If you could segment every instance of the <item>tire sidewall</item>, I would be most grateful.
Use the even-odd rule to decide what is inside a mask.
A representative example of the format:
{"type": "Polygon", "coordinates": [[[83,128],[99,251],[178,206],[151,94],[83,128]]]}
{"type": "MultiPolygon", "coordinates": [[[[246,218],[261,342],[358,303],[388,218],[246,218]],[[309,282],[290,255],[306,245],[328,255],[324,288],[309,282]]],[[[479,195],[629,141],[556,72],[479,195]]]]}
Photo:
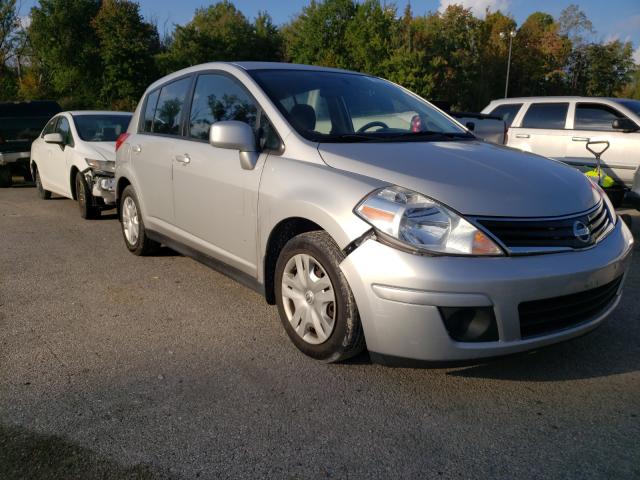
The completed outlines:
{"type": "Polygon", "coordinates": [[[76,184],[76,195],[81,217],[87,220],[90,216],[89,207],[89,201],[86,183],[81,173],[77,171],[75,180],[76,184]],[[84,195],[84,205],[80,198],[80,187],[84,195]]]}
{"type": "Polygon", "coordinates": [[[284,247],[277,261],[275,273],[275,289],[276,301],[281,320],[286,332],[297,348],[307,355],[315,359],[329,362],[337,360],[345,349],[349,333],[349,329],[353,322],[351,317],[358,315],[350,290],[335,258],[314,243],[303,236],[295,237],[284,247]],[[329,277],[335,294],[335,326],[329,338],[321,344],[315,345],[304,341],[295,331],[288,319],[284,307],[282,297],[282,278],[284,270],[289,259],[298,254],[309,254],[318,261],[329,277]]]}

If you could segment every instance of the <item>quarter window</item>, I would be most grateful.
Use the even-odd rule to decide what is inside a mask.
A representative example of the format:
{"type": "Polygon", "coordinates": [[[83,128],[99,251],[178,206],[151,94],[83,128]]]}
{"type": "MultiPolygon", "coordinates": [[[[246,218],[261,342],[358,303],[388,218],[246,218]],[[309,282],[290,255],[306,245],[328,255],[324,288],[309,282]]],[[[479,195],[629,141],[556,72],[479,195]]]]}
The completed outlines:
{"type": "Polygon", "coordinates": [[[253,100],[245,90],[236,82],[227,76],[218,74],[205,74],[198,77],[192,101],[189,124],[189,136],[196,139],[208,140],[210,126],[219,121],[233,120],[247,123],[256,131],[258,108],[253,100]]]}
{"type": "Polygon", "coordinates": [[[502,118],[505,123],[507,127],[510,127],[515,117],[519,111],[523,104],[505,104],[497,107],[489,113],[490,115],[495,116],[502,118]]]}
{"type": "Polygon", "coordinates": [[[143,132],[152,132],[153,119],[155,114],[155,111],[159,94],[159,90],[156,90],[151,93],[147,97],[144,116],[143,132]]]}
{"type": "Polygon", "coordinates": [[[612,122],[617,119],[625,118],[623,114],[608,106],[600,104],[578,103],[576,106],[574,124],[574,129],[581,130],[594,130],[613,131],[612,122]]]}
{"type": "Polygon", "coordinates": [[[161,88],[153,119],[153,123],[151,131],[155,133],[170,135],[180,135],[181,114],[183,110],[184,102],[190,86],[191,78],[189,77],[167,84],[161,88]]]}
{"type": "Polygon", "coordinates": [[[564,129],[569,103],[536,103],[529,106],[522,123],[522,128],[553,129],[564,129]]]}

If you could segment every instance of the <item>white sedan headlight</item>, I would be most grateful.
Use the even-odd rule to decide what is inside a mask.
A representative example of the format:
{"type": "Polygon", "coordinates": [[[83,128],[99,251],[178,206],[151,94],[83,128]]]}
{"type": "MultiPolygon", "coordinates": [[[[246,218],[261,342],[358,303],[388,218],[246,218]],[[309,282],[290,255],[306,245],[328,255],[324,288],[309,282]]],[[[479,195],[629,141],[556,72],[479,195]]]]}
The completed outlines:
{"type": "Polygon", "coordinates": [[[109,161],[92,159],[86,158],[87,163],[93,170],[101,172],[107,172],[111,173],[115,172],[115,161],[109,161]]]}
{"type": "Polygon", "coordinates": [[[505,254],[493,240],[462,217],[443,205],[421,194],[396,186],[391,186],[374,191],[363,200],[354,210],[357,215],[370,224],[379,232],[394,239],[411,248],[428,253],[451,255],[477,255],[500,256],[505,254]]]}

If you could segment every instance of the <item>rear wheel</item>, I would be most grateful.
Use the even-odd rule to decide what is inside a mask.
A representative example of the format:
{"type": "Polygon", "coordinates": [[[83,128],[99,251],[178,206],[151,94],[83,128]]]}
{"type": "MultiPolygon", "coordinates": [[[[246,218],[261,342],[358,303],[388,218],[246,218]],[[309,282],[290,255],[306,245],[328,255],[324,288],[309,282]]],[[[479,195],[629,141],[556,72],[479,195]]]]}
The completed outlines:
{"type": "Polygon", "coordinates": [[[81,217],[85,219],[94,219],[100,216],[100,210],[93,205],[94,200],[83,174],[77,171],[75,181],[76,196],[81,217]]]}
{"type": "Polygon", "coordinates": [[[133,187],[129,185],[124,190],[120,202],[120,218],[123,235],[127,248],[136,255],[141,256],[151,255],[158,250],[160,244],[147,236],[145,228],[140,212],[139,203],[133,187]]]}
{"type": "Polygon", "coordinates": [[[35,172],[35,179],[36,187],[38,194],[41,199],[43,199],[47,200],[51,198],[51,192],[47,190],[45,190],[42,184],[41,179],[39,173],[39,172],[36,167],[34,170],[35,172]]]}
{"type": "Polygon", "coordinates": [[[0,188],[6,188],[11,186],[12,184],[12,175],[10,166],[6,165],[2,166],[0,166],[0,188]]]}
{"type": "Polygon", "coordinates": [[[326,232],[318,231],[301,234],[295,237],[286,244],[277,260],[275,278],[276,300],[283,325],[292,342],[304,353],[313,358],[327,362],[335,362],[347,359],[360,353],[365,347],[364,336],[356,304],[348,284],[338,265],[345,258],[342,252],[326,232]]]}

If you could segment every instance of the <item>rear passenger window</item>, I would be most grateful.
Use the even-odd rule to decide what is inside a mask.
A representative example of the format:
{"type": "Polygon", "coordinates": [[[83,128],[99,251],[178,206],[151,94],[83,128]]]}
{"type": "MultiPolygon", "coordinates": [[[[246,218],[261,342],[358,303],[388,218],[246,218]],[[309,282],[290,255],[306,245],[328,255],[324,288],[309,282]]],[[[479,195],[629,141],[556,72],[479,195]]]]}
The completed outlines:
{"type": "Polygon", "coordinates": [[[536,103],[529,106],[522,122],[522,128],[553,129],[564,129],[569,103],[536,103]]]}
{"type": "Polygon", "coordinates": [[[146,102],[145,110],[144,115],[144,119],[143,132],[152,132],[153,119],[155,114],[155,111],[159,94],[159,90],[156,90],[148,95],[146,102]]]}
{"type": "Polygon", "coordinates": [[[191,83],[191,78],[189,77],[167,84],[161,88],[153,119],[152,132],[155,133],[171,135],[180,135],[180,122],[185,100],[191,83]]]}
{"type": "Polygon", "coordinates": [[[600,104],[578,103],[576,106],[574,124],[574,129],[587,130],[605,130],[609,131],[613,130],[612,123],[615,119],[625,118],[625,116],[616,110],[608,106],[600,104]]]}
{"type": "Polygon", "coordinates": [[[521,102],[520,104],[508,104],[500,105],[490,112],[490,115],[495,116],[502,118],[505,123],[507,127],[510,127],[515,117],[519,111],[522,106],[521,102]]]}
{"type": "Polygon", "coordinates": [[[256,104],[246,91],[234,80],[224,75],[216,74],[205,74],[198,77],[193,97],[190,115],[189,128],[189,136],[196,139],[205,140],[209,139],[209,130],[211,125],[219,121],[233,120],[247,123],[256,131],[257,108],[256,104]]]}

